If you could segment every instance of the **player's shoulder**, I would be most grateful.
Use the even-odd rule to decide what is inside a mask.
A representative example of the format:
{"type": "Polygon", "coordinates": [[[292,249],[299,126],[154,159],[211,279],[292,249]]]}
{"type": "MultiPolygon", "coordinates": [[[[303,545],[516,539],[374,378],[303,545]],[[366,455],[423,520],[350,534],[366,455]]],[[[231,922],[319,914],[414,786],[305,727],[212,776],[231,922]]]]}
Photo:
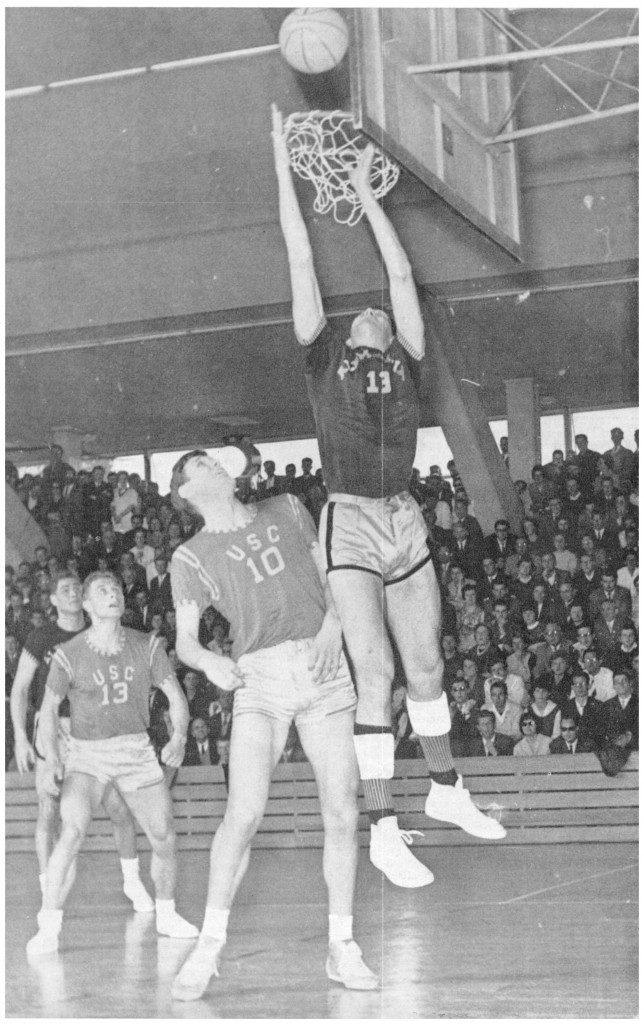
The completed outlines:
{"type": "Polygon", "coordinates": [[[194,565],[200,556],[204,543],[203,531],[200,530],[191,537],[187,539],[174,549],[171,557],[169,567],[171,573],[172,567],[181,564],[194,565]]]}
{"type": "Polygon", "coordinates": [[[139,630],[128,627],[122,627],[125,638],[125,646],[131,649],[139,649],[143,651],[147,650],[150,645],[150,640],[153,638],[153,634],[144,633],[139,630]]]}
{"type": "Polygon", "coordinates": [[[84,649],[86,645],[84,637],[85,629],[78,632],[72,633],[63,630],[59,627],[55,626],[51,631],[50,635],[52,645],[58,648],[62,648],[66,651],[73,652],[84,649]]]}

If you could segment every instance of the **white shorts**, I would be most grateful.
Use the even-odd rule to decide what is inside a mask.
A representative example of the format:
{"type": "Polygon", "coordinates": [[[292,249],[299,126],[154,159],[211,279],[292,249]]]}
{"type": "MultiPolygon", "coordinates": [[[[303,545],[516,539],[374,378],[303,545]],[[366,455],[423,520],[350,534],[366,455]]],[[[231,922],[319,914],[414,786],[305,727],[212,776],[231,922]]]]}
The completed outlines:
{"type": "Polygon", "coordinates": [[[427,528],[418,504],[407,491],[398,495],[381,499],[331,493],[321,515],[319,533],[320,545],[325,557],[327,573],[342,569],[358,570],[378,575],[386,586],[404,580],[432,559],[427,544],[427,528]]]}
{"type": "Polygon", "coordinates": [[[105,784],[113,783],[123,793],[139,790],[163,781],[164,776],[147,733],[137,733],[95,740],[80,740],[70,737],[69,752],[65,768],[67,775],[75,772],[90,775],[105,784]]]}
{"type": "Polygon", "coordinates": [[[313,640],[309,638],[296,641],[287,641],[279,645],[242,655],[237,662],[244,675],[245,685],[236,690],[233,708],[233,718],[245,713],[259,713],[288,724],[316,721],[337,713],[355,709],[357,702],[356,694],[345,657],[341,655],[340,667],[335,679],[316,684],[307,665],[313,640]]]}

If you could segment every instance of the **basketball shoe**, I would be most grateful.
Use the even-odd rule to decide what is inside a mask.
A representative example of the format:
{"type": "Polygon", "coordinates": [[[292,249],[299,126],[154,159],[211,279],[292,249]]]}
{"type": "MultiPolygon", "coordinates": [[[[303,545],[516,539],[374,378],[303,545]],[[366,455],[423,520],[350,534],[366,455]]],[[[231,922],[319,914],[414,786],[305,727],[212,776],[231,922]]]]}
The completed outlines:
{"type": "Polygon", "coordinates": [[[428,885],[433,881],[434,877],[431,871],[414,856],[408,848],[412,841],[412,832],[400,830],[395,816],[389,816],[380,819],[377,824],[371,824],[370,860],[393,884],[403,887],[413,888],[428,885]]]}
{"type": "Polygon", "coordinates": [[[171,993],[173,999],[184,1001],[191,1001],[200,999],[207,989],[212,975],[219,976],[219,960],[225,944],[225,939],[217,939],[201,935],[198,944],[188,957],[172,984],[171,993]]]}
{"type": "Polygon", "coordinates": [[[470,834],[481,838],[500,839],[506,837],[506,830],[497,820],[484,814],[474,803],[469,792],[463,785],[462,777],[460,775],[455,786],[432,783],[425,805],[425,814],[429,817],[457,825],[470,834]]]}
{"type": "Polygon", "coordinates": [[[378,980],[376,976],[366,965],[363,960],[360,947],[352,940],[329,943],[328,957],[326,963],[326,973],[330,980],[341,983],[348,989],[371,990],[378,988],[378,980]]]}

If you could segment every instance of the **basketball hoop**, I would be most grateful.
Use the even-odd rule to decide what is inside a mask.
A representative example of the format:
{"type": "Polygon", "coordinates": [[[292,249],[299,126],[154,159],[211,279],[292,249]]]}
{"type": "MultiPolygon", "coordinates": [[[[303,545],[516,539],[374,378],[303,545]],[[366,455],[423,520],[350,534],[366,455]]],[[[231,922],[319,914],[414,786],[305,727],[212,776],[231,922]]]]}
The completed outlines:
{"type": "MultiPolygon", "coordinates": [[[[284,132],[291,166],[297,175],[313,184],[316,191],[314,210],[322,214],[332,211],[336,222],[353,226],[359,222],[363,214],[363,206],[349,180],[348,173],[357,164],[361,151],[359,144],[364,137],[355,129],[352,114],[338,110],[329,112],[316,110],[304,113],[294,113],[284,120],[284,132]]],[[[370,183],[374,196],[379,199],[391,190],[399,178],[400,168],[377,146],[371,168],[370,183]]]]}

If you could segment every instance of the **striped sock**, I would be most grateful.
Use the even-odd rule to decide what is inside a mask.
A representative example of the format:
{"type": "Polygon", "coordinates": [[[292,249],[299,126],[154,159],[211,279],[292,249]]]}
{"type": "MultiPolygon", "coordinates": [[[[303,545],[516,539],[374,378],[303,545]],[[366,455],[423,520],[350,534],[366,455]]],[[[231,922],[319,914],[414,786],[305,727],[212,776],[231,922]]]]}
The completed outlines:
{"type": "Polygon", "coordinates": [[[373,726],[354,723],[354,742],[363,788],[365,802],[371,823],[376,824],[384,817],[394,816],[393,803],[388,780],[393,776],[394,762],[393,734],[390,726],[373,726]]]}
{"type": "Polygon", "coordinates": [[[440,784],[447,785],[455,785],[457,781],[457,774],[454,767],[454,762],[449,740],[449,732],[438,736],[419,736],[418,739],[428,766],[430,778],[440,784]]]}
{"type": "Polygon", "coordinates": [[[388,780],[384,779],[366,779],[362,781],[365,802],[371,823],[376,824],[382,817],[389,817],[394,815],[393,804],[388,780]]]}

